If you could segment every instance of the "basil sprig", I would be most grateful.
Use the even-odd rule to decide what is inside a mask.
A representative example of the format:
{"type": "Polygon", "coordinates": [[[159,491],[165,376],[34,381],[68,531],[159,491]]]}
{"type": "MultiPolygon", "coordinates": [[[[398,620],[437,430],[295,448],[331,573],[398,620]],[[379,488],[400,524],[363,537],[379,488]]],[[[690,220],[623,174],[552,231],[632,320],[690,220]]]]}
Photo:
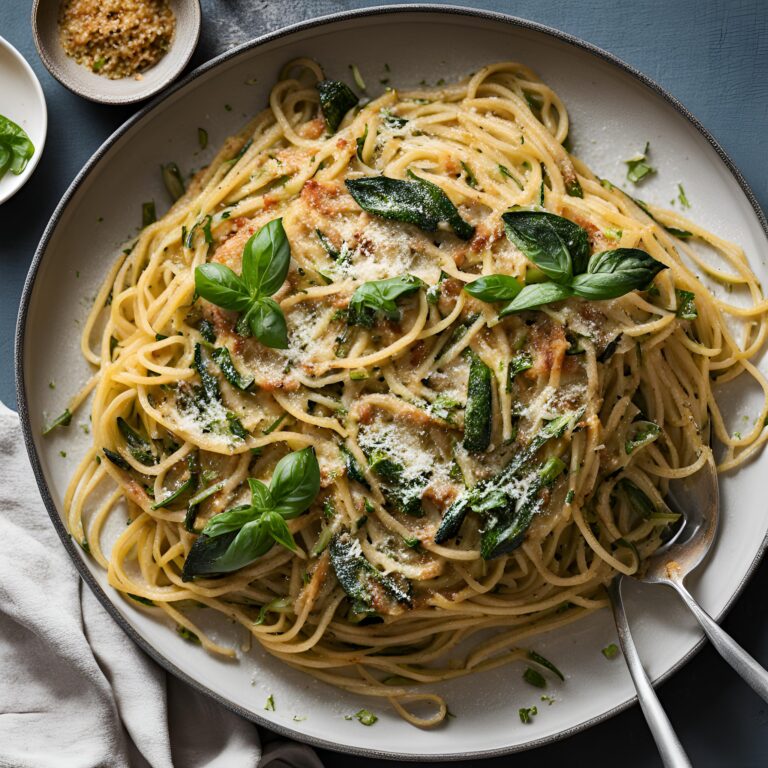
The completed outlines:
{"type": "Polygon", "coordinates": [[[377,313],[383,313],[389,320],[399,320],[400,312],[396,302],[426,286],[424,282],[416,276],[406,274],[401,276],[374,281],[367,282],[358,287],[351,298],[348,313],[348,324],[372,327],[377,313]]]}
{"type": "Polygon", "coordinates": [[[251,503],[235,507],[215,516],[210,520],[194,543],[184,564],[182,578],[187,581],[197,576],[229,573],[246,566],[265,554],[277,543],[292,551],[296,551],[296,544],[286,522],[302,514],[313,502],[320,488],[320,471],[314,448],[310,447],[289,454],[278,462],[268,486],[255,478],[248,478],[251,494],[251,503]]]}
{"type": "Polygon", "coordinates": [[[471,295],[487,302],[508,301],[499,313],[500,317],[576,296],[591,300],[605,300],[619,297],[634,290],[644,289],[665,266],[640,249],[632,248],[620,248],[589,255],[589,242],[586,230],[569,220],[541,209],[514,208],[502,216],[507,236],[549,280],[544,282],[530,283],[521,288],[519,283],[514,277],[503,275],[485,276],[468,284],[464,289],[471,295]]]}
{"type": "Polygon", "coordinates": [[[359,100],[351,88],[341,81],[324,80],[315,84],[319,94],[321,110],[325,119],[328,130],[332,133],[336,131],[347,112],[358,104],[359,100]]]}
{"type": "Polygon", "coordinates": [[[212,303],[225,309],[237,311],[242,314],[237,329],[251,332],[256,338],[268,347],[283,349],[287,347],[287,328],[284,315],[278,303],[270,297],[284,284],[290,264],[290,246],[281,219],[275,219],[263,227],[248,240],[243,250],[242,263],[242,273],[239,277],[233,270],[223,264],[212,262],[198,266],[195,270],[195,287],[198,294],[212,303]]]}
{"type": "Polygon", "coordinates": [[[415,175],[412,171],[408,171],[409,180],[396,179],[383,176],[365,177],[345,181],[348,190],[360,207],[367,212],[386,218],[412,224],[428,232],[434,232],[442,221],[449,224],[457,236],[464,240],[472,239],[475,228],[461,217],[456,207],[440,187],[415,175]]]}

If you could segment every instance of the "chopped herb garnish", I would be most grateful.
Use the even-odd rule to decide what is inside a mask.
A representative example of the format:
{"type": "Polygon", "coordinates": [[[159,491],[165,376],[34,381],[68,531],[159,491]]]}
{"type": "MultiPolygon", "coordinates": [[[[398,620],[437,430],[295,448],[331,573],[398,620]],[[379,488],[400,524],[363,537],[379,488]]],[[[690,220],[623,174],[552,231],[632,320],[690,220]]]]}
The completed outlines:
{"type": "Polygon", "coordinates": [[[45,427],[42,432],[43,435],[47,435],[58,427],[65,427],[70,425],[72,417],[72,415],[68,408],[65,411],[57,417],[45,427]]]}
{"type": "Polygon", "coordinates": [[[163,181],[166,188],[173,201],[177,200],[183,196],[185,192],[185,187],[179,167],[175,162],[169,162],[161,167],[163,181]]]}
{"type": "Polygon", "coordinates": [[[275,431],[280,425],[287,416],[287,413],[284,413],[271,423],[266,429],[262,430],[263,435],[268,435],[275,431]]]}
{"type": "Polygon", "coordinates": [[[531,707],[525,707],[519,709],[519,713],[520,721],[524,724],[528,724],[532,722],[532,717],[538,714],[537,706],[533,706],[531,707]]]}
{"type": "Polygon", "coordinates": [[[356,64],[350,64],[349,67],[351,71],[354,81],[360,91],[366,91],[366,85],[358,68],[356,64]]]}
{"type": "Polygon", "coordinates": [[[543,656],[532,650],[528,651],[528,659],[544,667],[554,673],[561,681],[565,681],[564,675],[562,673],[554,664],[543,656]]]}
{"type": "Polygon", "coordinates": [[[350,716],[345,716],[345,719],[351,720],[352,719],[357,719],[362,724],[366,726],[370,726],[376,723],[378,719],[378,717],[367,709],[360,709],[358,712],[350,716]]]}
{"type": "Polygon", "coordinates": [[[697,318],[698,314],[695,301],[695,293],[679,289],[676,289],[677,304],[676,317],[687,320],[693,320],[697,318]]]}
{"type": "Polygon", "coordinates": [[[273,694],[270,694],[267,699],[265,704],[264,709],[268,711],[275,711],[275,705],[274,698],[273,694]]]}
{"type": "Polygon", "coordinates": [[[206,129],[202,128],[198,128],[198,142],[201,150],[206,148],[208,144],[208,133],[206,129]]]}
{"type": "Polygon", "coordinates": [[[678,185],[678,199],[680,203],[683,208],[690,208],[690,203],[685,192],[683,185],[680,182],[678,185]]]}
{"type": "Polygon", "coordinates": [[[646,177],[655,173],[655,169],[646,163],[650,143],[646,143],[644,151],[625,161],[628,167],[627,176],[628,180],[635,184],[639,183],[646,177]]]}
{"type": "Polygon", "coordinates": [[[618,647],[614,642],[601,649],[601,652],[605,658],[610,660],[614,658],[618,655],[619,651],[618,647]]]}
{"type": "Polygon", "coordinates": [[[461,161],[461,166],[464,171],[466,183],[473,188],[478,188],[478,182],[476,177],[469,166],[463,161],[461,161]]]}

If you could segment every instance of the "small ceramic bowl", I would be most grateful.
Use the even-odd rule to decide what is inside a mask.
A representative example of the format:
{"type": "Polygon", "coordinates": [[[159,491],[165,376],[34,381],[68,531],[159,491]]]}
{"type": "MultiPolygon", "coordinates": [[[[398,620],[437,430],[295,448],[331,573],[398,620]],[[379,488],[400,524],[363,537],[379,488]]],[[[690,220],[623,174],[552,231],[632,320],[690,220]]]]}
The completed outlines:
{"type": "Polygon", "coordinates": [[[0,38],[0,114],[17,124],[26,132],[34,147],[34,152],[21,174],[16,175],[8,170],[0,180],[0,204],[11,197],[24,185],[35,169],[43,152],[47,131],[47,112],[45,100],[39,81],[30,66],[18,51],[4,39],[0,38]]]}
{"type": "Polygon", "coordinates": [[[168,0],[175,17],[175,31],[171,47],[157,63],[142,73],[140,79],[129,77],[114,80],[95,73],[68,56],[65,52],[60,41],[58,19],[61,0],[34,0],[32,11],[32,23],[33,35],[40,58],[51,74],[68,89],[89,100],[109,104],[127,104],[143,100],[157,93],[177,78],[194,52],[199,36],[201,21],[200,0],[168,0]]]}

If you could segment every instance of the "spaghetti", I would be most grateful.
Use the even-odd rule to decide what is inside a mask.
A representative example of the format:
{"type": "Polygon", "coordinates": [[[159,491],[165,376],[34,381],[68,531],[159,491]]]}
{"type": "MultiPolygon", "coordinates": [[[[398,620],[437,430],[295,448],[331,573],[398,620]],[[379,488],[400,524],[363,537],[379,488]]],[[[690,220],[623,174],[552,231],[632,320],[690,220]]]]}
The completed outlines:
{"type": "Polygon", "coordinates": [[[65,500],[69,530],[108,572],[109,584],[197,636],[207,651],[233,656],[192,621],[185,608],[193,600],[236,621],[270,654],[334,686],[384,699],[417,726],[434,726],[446,717],[446,704],[428,685],[527,658],[530,638],[578,619],[606,605],[603,586],[616,573],[634,574],[663,541],[677,517],[664,503],[668,481],[695,473],[711,456],[711,435],[724,446],[720,469],[729,470],[752,456],[766,442],[767,382],[751,361],[766,341],[766,301],[742,251],[674,212],[642,204],[598,177],[565,150],[569,117],[558,95],[518,63],[488,65],[461,83],[407,92],[389,91],[361,107],[347,86],[325,80],[317,64],[305,59],[289,63],[270,95],[269,106],[226,144],[164,217],[146,227],[108,273],[82,335],[82,352],[96,372],[71,406],[79,407],[92,392],[93,443],[73,477],[65,500]],[[731,437],[713,394],[713,385],[751,376],[764,391],[762,410],[747,435],[731,437]],[[594,301],[582,296],[606,253],[637,258],[652,278],[614,297],[594,301]],[[248,272],[289,247],[287,277],[270,292],[248,272]],[[128,524],[106,553],[100,543],[105,522],[127,509],[128,524]],[[230,297],[200,290],[202,273],[226,277],[230,297]],[[233,553],[237,514],[252,524],[252,539],[233,553]],[[522,296],[543,291],[556,298],[516,311],[522,296]],[[536,242],[524,239],[523,225],[560,233],[536,242]],[[714,294],[700,277],[736,291],[732,299],[714,294]],[[288,502],[292,471],[307,498],[288,502]],[[558,266],[532,254],[557,251],[558,266]]]}

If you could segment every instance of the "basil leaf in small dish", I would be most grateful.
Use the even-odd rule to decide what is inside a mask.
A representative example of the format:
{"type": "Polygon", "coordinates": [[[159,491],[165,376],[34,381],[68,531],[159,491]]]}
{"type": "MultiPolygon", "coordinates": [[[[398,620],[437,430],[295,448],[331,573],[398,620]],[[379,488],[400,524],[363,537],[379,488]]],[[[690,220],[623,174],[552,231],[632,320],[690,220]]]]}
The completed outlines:
{"type": "Polygon", "coordinates": [[[0,179],[9,171],[15,175],[19,175],[23,172],[34,153],[35,149],[33,144],[26,132],[16,123],[0,114],[0,179]]]}

